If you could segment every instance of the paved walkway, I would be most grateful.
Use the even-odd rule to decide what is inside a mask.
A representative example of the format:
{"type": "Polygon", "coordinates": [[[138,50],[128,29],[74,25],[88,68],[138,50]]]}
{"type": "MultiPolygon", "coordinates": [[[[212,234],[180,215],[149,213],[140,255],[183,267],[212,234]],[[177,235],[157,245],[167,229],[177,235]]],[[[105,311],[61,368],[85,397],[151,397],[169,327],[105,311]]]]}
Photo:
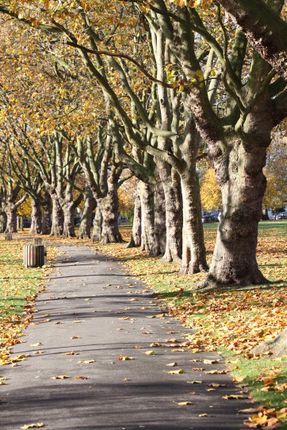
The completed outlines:
{"type": "Polygon", "coordinates": [[[230,377],[224,374],[206,374],[203,370],[225,369],[223,364],[204,363],[203,359],[219,359],[214,353],[196,354],[176,348],[174,338],[178,341],[184,339],[186,331],[177,321],[169,317],[162,317],[159,305],[148,290],[123,272],[119,264],[96,254],[84,247],[61,246],[65,254],[57,264],[47,288],[37,299],[34,321],[27,330],[22,343],[14,347],[13,354],[24,354],[29,356],[15,367],[2,367],[0,374],[8,379],[8,385],[0,386],[0,430],[19,430],[23,425],[40,422],[49,430],[128,430],[143,429],[150,430],[225,429],[230,430],[243,428],[244,415],[238,413],[239,409],[249,406],[246,399],[224,400],[222,396],[240,393],[239,389],[233,386],[230,377]],[[183,369],[185,373],[173,374],[167,372],[183,369]],[[215,389],[210,384],[225,384],[215,389]],[[177,405],[181,402],[191,402],[191,405],[177,405]],[[177,363],[175,367],[166,366],[171,363],[177,363]],[[157,343],[164,345],[158,348],[157,343]]]}

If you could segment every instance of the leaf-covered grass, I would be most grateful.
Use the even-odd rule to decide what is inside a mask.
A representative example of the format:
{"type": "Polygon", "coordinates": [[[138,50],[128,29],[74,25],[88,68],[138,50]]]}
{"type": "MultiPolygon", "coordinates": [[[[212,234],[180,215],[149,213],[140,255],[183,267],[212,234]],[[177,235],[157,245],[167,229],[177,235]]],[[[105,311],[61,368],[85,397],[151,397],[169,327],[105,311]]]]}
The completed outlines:
{"type": "MultiPolygon", "coordinates": [[[[0,237],[0,365],[7,363],[7,354],[9,347],[18,342],[19,337],[25,327],[31,319],[33,308],[33,301],[36,295],[43,287],[43,281],[48,268],[39,268],[28,269],[23,267],[23,250],[24,242],[15,240],[7,241],[0,237]]],[[[54,251],[50,249],[50,256],[54,256],[54,251]]]]}
{"type": "MultiPolygon", "coordinates": [[[[181,276],[178,272],[178,265],[166,263],[159,258],[153,258],[144,254],[138,249],[127,249],[125,244],[102,245],[94,244],[95,248],[120,260],[129,271],[155,290],[166,303],[170,312],[182,321],[182,323],[192,328],[194,333],[189,336],[190,347],[194,352],[202,350],[219,351],[225,355],[230,363],[235,378],[239,382],[248,386],[254,399],[268,407],[287,408],[287,359],[273,359],[269,357],[257,358],[251,352],[254,346],[266,339],[273,338],[287,325],[287,221],[277,221],[275,222],[261,222],[259,228],[258,261],[264,275],[270,280],[273,284],[259,287],[230,288],[230,290],[201,293],[193,291],[194,287],[205,278],[205,274],[200,274],[189,276],[181,276]]],[[[207,224],[204,226],[209,262],[211,258],[215,240],[217,224],[207,224]]],[[[123,227],[122,232],[127,241],[131,232],[128,227],[123,227]]],[[[284,413],[279,419],[284,422],[284,413]]]]}

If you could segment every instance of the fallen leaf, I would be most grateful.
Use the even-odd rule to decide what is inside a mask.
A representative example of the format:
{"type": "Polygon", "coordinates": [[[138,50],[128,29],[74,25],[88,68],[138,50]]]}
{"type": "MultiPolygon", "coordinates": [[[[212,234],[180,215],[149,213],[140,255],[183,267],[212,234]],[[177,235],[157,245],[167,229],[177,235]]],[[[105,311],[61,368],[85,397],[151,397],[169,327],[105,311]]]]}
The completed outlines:
{"type": "Polygon", "coordinates": [[[177,369],[179,370],[174,370],[168,371],[168,374],[175,375],[183,374],[186,372],[182,369],[177,369]]]}
{"type": "Polygon", "coordinates": [[[156,355],[156,353],[152,350],[148,351],[147,352],[146,350],[145,355],[150,356],[156,355]]]}
{"type": "Polygon", "coordinates": [[[214,359],[204,359],[203,362],[205,364],[217,364],[221,361],[214,359]]]}
{"type": "Polygon", "coordinates": [[[223,399],[228,400],[232,400],[241,399],[245,398],[245,396],[240,394],[229,394],[231,395],[226,395],[222,397],[223,399]]]}
{"type": "Polygon", "coordinates": [[[92,359],[90,360],[84,360],[78,361],[78,364],[92,364],[96,362],[96,361],[92,359]]]}
{"type": "Polygon", "coordinates": [[[50,379],[58,380],[62,380],[70,378],[69,376],[65,375],[56,375],[58,376],[54,376],[50,379]]]}
{"type": "Polygon", "coordinates": [[[135,358],[133,357],[120,355],[118,358],[119,361],[126,361],[135,360],[135,358]]]}
{"type": "Polygon", "coordinates": [[[180,401],[182,402],[178,402],[177,405],[182,406],[188,406],[194,404],[192,402],[188,401],[180,401]]]}
{"type": "Polygon", "coordinates": [[[21,430],[26,430],[36,428],[42,428],[46,425],[43,424],[45,423],[40,422],[36,423],[26,424],[21,427],[21,430]]]}

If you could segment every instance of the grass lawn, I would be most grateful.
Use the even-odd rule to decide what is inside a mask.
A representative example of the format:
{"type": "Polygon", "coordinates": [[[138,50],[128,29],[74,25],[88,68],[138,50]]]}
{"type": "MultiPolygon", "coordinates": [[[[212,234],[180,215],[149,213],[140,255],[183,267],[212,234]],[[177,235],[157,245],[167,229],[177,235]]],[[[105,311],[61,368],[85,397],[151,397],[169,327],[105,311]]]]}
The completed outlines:
{"type": "MultiPolygon", "coordinates": [[[[5,241],[1,236],[0,241],[0,366],[11,363],[8,353],[10,347],[19,341],[22,331],[31,320],[33,311],[33,302],[38,292],[43,288],[44,282],[44,278],[47,272],[48,268],[30,269],[23,268],[23,241],[11,240],[13,241],[5,241]]],[[[54,255],[54,250],[50,248],[50,257],[54,255]]]]}
{"type": "MultiPolygon", "coordinates": [[[[231,367],[234,378],[238,383],[249,386],[253,398],[269,409],[263,413],[262,423],[268,425],[268,419],[273,418],[274,423],[278,418],[283,423],[287,418],[287,358],[273,359],[269,356],[255,357],[251,352],[253,347],[267,338],[275,337],[287,323],[287,221],[269,222],[260,222],[259,232],[258,259],[262,272],[273,284],[260,287],[253,286],[229,290],[198,293],[193,291],[194,286],[204,279],[204,273],[190,276],[182,276],[178,274],[178,265],[166,263],[159,258],[153,258],[144,254],[138,249],[127,249],[125,244],[93,245],[100,251],[118,258],[129,271],[155,290],[166,303],[170,313],[180,319],[182,323],[192,328],[194,332],[189,338],[189,347],[194,351],[206,350],[211,351],[219,350],[226,358],[231,367]],[[277,411],[272,411],[273,406],[277,411]]],[[[204,226],[209,262],[211,258],[215,240],[217,224],[207,224],[204,226]]],[[[130,231],[129,227],[122,227],[124,239],[129,240],[130,231]]],[[[255,415],[253,425],[260,416],[255,415]]],[[[281,428],[287,429],[287,422],[281,428]]]]}

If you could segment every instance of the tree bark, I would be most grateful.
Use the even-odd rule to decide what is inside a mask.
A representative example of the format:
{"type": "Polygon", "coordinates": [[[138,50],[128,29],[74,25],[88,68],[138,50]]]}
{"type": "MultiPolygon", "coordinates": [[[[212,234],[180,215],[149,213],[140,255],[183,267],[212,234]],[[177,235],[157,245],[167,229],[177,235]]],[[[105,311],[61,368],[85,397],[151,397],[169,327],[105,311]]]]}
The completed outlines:
{"type": "Polygon", "coordinates": [[[5,212],[7,219],[5,231],[5,233],[12,233],[17,232],[17,209],[14,204],[7,204],[5,208],[5,212]]]}
{"type": "Polygon", "coordinates": [[[142,250],[147,252],[151,256],[158,256],[158,249],[155,231],[154,220],[154,191],[152,186],[148,184],[141,182],[140,185],[141,209],[142,228],[141,237],[141,246],[142,250]]]}
{"type": "Polygon", "coordinates": [[[42,231],[42,221],[41,204],[40,200],[32,199],[31,198],[32,207],[31,218],[31,222],[30,233],[33,234],[40,234],[42,231]]]}
{"type": "Polygon", "coordinates": [[[228,166],[228,179],[221,186],[223,210],[222,218],[218,229],[215,248],[209,274],[206,284],[226,285],[231,284],[245,285],[266,283],[267,281],[259,270],[256,258],[256,253],[258,230],[258,224],[262,215],[262,202],[266,186],[266,179],[262,170],[265,163],[266,151],[265,147],[254,146],[249,149],[245,142],[240,141],[235,144],[229,155],[228,166]]]}
{"type": "Polygon", "coordinates": [[[132,233],[130,241],[128,245],[129,248],[142,246],[141,245],[141,205],[140,192],[139,185],[138,183],[137,187],[134,205],[134,211],[133,220],[132,233]]]}
{"type": "Polygon", "coordinates": [[[75,231],[75,222],[74,224],[75,214],[76,208],[73,201],[71,202],[66,202],[63,206],[63,214],[64,218],[63,227],[63,236],[67,238],[75,237],[76,236],[75,231]]]}
{"type": "Polygon", "coordinates": [[[64,220],[63,211],[60,205],[58,198],[54,193],[51,197],[52,201],[52,223],[50,235],[58,237],[62,235],[63,233],[63,226],[64,220]]]}
{"type": "Polygon", "coordinates": [[[95,215],[94,219],[93,226],[92,240],[96,242],[100,242],[101,241],[102,233],[102,222],[103,222],[101,210],[100,210],[99,206],[96,206],[95,215]]]}
{"type": "Polygon", "coordinates": [[[0,214],[0,232],[3,233],[5,232],[7,224],[7,217],[5,213],[6,212],[4,212],[0,214]]]}
{"type": "Polygon", "coordinates": [[[79,237],[80,239],[91,238],[91,231],[93,223],[94,211],[96,207],[96,201],[93,196],[91,190],[89,190],[86,192],[83,212],[79,229],[79,237]]]}
{"type": "Polygon", "coordinates": [[[155,187],[154,198],[154,224],[156,240],[157,250],[157,255],[164,255],[166,247],[166,213],[165,198],[163,186],[159,181],[155,187]]]}
{"type": "Polygon", "coordinates": [[[109,243],[119,243],[123,241],[119,229],[118,221],[119,215],[119,209],[118,192],[117,194],[118,186],[117,181],[113,181],[111,178],[108,185],[108,193],[106,197],[98,199],[97,203],[101,212],[102,216],[102,221],[101,242],[106,244],[109,243]]]}
{"type": "Polygon", "coordinates": [[[165,176],[163,178],[163,185],[165,200],[166,235],[166,245],[163,259],[168,262],[176,261],[180,261],[182,254],[182,204],[180,182],[179,175],[172,168],[168,167],[170,174],[169,178],[165,176]]]}
{"type": "Polygon", "coordinates": [[[208,270],[208,266],[206,260],[206,253],[204,241],[203,225],[201,219],[201,206],[199,186],[195,165],[195,162],[181,177],[182,196],[183,206],[183,223],[182,236],[183,246],[181,272],[185,274],[192,274],[208,270]]]}
{"type": "Polygon", "coordinates": [[[51,218],[52,204],[51,200],[50,195],[46,192],[43,198],[42,209],[42,234],[50,234],[51,232],[51,228],[52,222],[51,218]]]}
{"type": "Polygon", "coordinates": [[[280,16],[279,12],[284,4],[284,0],[276,0],[271,8],[264,0],[218,0],[222,5],[235,19],[238,25],[241,26],[246,35],[249,42],[272,67],[285,79],[287,79],[287,52],[286,48],[287,30],[287,23],[280,16]]]}

